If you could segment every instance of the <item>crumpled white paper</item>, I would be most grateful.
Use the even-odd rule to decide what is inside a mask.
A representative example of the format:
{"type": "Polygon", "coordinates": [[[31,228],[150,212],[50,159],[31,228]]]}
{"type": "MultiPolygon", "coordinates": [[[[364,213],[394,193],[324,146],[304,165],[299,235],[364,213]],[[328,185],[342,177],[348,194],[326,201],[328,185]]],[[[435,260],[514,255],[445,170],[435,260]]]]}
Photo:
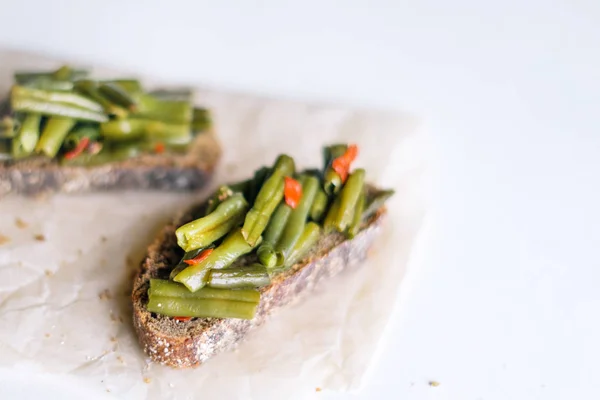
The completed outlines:
{"type": "MultiPolygon", "coordinates": [[[[391,314],[409,260],[412,245],[422,225],[426,210],[424,199],[425,143],[414,119],[408,115],[366,111],[198,90],[196,103],[210,107],[215,112],[215,124],[225,151],[212,185],[248,177],[256,167],[271,163],[280,152],[293,155],[300,167],[320,166],[322,144],[338,142],[358,143],[360,150],[358,165],[366,167],[369,181],[398,190],[389,203],[389,217],[372,255],[363,267],[320,286],[308,300],[281,310],[234,351],[218,356],[195,370],[176,370],[149,362],[136,340],[131,321],[130,276],[144,256],[144,251],[161,227],[183,207],[203,199],[211,189],[198,193],[120,193],[75,195],[33,199],[11,196],[0,200],[0,234],[11,240],[0,246],[0,374],[27,374],[28,381],[64,381],[78,393],[110,398],[157,399],[214,398],[283,399],[304,398],[319,389],[352,390],[360,387],[391,314]],[[15,223],[20,218],[27,226],[15,223]]],[[[52,68],[58,63],[14,52],[0,51],[0,89],[5,92],[14,68],[52,68]]]]}

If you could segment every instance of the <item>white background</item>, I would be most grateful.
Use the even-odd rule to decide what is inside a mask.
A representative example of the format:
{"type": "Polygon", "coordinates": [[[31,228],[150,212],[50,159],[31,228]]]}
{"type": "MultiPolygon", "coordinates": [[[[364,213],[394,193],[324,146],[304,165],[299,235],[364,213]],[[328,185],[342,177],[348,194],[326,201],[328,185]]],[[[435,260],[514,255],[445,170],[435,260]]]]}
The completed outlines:
{"type": "MultiPolygon", "coordinates": [[[[0,1],[0,44],[125,68],[173,80],[295,98],[334,101],[409,111],[421,116],[434,145],[436,234],[426,248],[419,269],[411,270],[381,356],[365,389],[355,398],[492,400],[497,399],[600,399],[600,256],[600,187],[600,4],[596,1],[465,1],[314,1],[126,1],[122,0],[24,1],[0,1]],[[440,381],[440,387],[428,387],[428,380],[440,381]]],[[[317,398],[355,397],[318,393],[317,398]]]]}

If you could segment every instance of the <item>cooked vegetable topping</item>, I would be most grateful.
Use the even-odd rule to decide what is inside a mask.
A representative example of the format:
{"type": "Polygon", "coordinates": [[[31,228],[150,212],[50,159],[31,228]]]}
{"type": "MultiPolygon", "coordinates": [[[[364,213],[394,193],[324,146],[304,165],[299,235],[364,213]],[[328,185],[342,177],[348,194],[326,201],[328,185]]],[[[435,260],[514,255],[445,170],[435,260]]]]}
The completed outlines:
{"type": "Polygon", "coordinates": [[[168,152],[181,152],[193,141],[194,135],[210,129],[211,119],[207,109],[193,109],[191,91],[164,91],[145,92],[138,80],[93,80],[88,77],[88,72],[64,66],[55,71],[35,73],[17,72],[6,106],[0,105],[0,160],[18,159],[41,155],[70,165],[91,166],[124,160],[144,154],[162,154],[168,152]],[[87,142],[86,146],[81,145],[82,141],[87,142]]]}
{"type": "Polygon", "coordinates": [[[178,245],[186,252],[180,262],[172,267],[169,280],[152,279],[150,283],[148,311],[185,321],[191,317],[253,318],[260,299],[260,292],[256,289],[270,285],[272,276],[292,269],[295,264],[310,259],[312,250],[323,235],[344,235],[349,238],[356,237],[370,215],[376,212],[394,191],[379,191],[365,188],[365,169],[349,170],[357,154],[357,146],[335,145],[324,149],[326,160],[323,170],[306,170],[295,174],[295,161],[287,155],[279,156],[272,168],[264,167],[258,170],[252,179],[220,187],[208,201],[206,208],[200,217],[179,227],[175,232],[178,245]]]}

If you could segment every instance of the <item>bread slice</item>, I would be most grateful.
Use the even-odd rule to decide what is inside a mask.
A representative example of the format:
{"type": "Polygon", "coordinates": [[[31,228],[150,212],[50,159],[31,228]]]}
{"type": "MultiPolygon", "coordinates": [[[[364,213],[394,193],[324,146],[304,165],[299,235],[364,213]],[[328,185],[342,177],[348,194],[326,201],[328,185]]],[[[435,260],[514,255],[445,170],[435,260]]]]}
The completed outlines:
{"type": "Polygon", "coordinates": [[[133,189],[158,190],[190,190],[202,187],[209,180],[221,154],[220,146],[213,132],[199,132],[187,152],[179,154],[146,154],[124,161],[88,167],[80,166],[61,166],[56,161],[45,158],[29,158],[21,160],[0,162],[0,197],[11,192],[26,195],[38,195],[51,192],[82,192],[133,189]]]}
{"type": "MultiPolygon", "coordinates": [[[[254,328],[262,324],[273,311],[289,303],[300,299],[320,282],[331,278],[344,270],[361,263],[366,257],[369,249],[379,231],[386,212],[384,206],[376,211],[363,225],[357,236],[350,240],[337,232],[323,236],[315,246],[310,255],[287,271],[275,276],[270,285],[261,289],[261,298],[256,315],[252,320],[207,318],[196,318],[186,322],[182,322],[165,316],[148,312],[146,306],[148,299],[147,293],[150,278],[168,278],[170,270],[182,258],[183,252],[177,245],[175,234],[176,228],[202,215],[206,205],[202,204],[193,208],[164,228],[155,241],[148,249],[148,253],[134,281],[132,294],[134,326],[143,349],[153,361],[177,368],[195,367],[203,363],[213,356],[235,346],[254,328]]],[[[245,257],[240,263],[248,263],[256,260],[254,255],[245,257]]]]}

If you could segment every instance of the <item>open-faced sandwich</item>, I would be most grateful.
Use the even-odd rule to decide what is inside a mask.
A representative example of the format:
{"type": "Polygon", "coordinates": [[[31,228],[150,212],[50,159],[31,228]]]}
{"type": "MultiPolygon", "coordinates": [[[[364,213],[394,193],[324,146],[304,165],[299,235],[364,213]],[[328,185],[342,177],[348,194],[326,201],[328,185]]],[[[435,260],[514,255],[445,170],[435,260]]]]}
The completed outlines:
{"type": "Polygon", "coordinates": [[[54,72],[20,72],[15,74],[15,82],[0,108],[0,195],[13,191],[26,194],[55,191],[67,192],[118,189],[158,189],[179,190],[200,188],[206,181],[220,157],[220,148],[213,134],[208,109],[194,108],[190,90],[169,90],[145,91],[140,82],[134,79],[95,80],[90,78],[88,72],[64,66],[54,72]]]}
{"type": "Polygon", "coordinates": [[[385,214],[384,201],[394,193],[365,184],[365,169],[350,170],[350,166],[357,154],[356,146],[336,145],[325,148],[325,169],[296,171],[293,159],[286,155],[280,155],[273,166],[259,169],[252,179],[222,187],[207,201],[194,207],[165,228],[149,249],[134,282],[132,295],[134,325],[145,352],[155,361],[175,367],[193,367],[238,343],[253,328],[261,324],[273,310],[294,300],[314,288],[319,281],[329,279],[348,267],[361,262],[366,256],[385,214]]]}

